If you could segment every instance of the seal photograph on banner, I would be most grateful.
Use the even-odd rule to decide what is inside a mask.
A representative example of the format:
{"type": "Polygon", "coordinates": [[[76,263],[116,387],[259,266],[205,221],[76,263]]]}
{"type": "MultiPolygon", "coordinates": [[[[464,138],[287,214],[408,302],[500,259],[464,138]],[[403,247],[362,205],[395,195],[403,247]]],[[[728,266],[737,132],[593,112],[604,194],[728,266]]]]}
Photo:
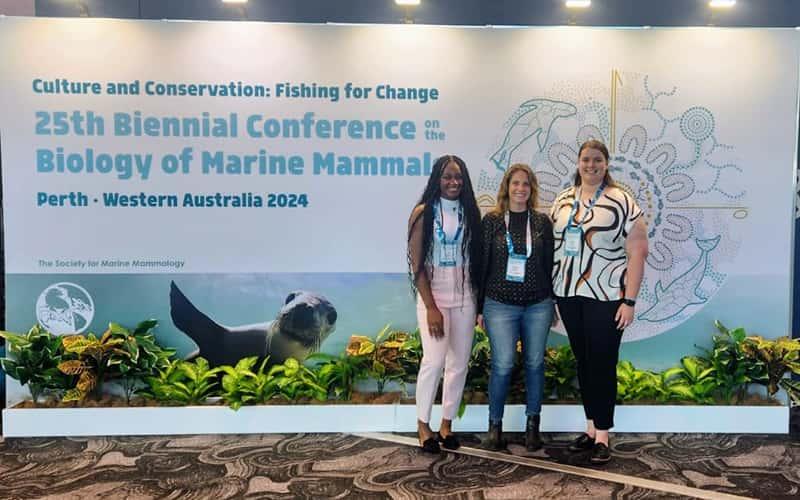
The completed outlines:
{"type": "Polygon", "coordinates": [[[170,285],[170,313],[174,325],[194,341],[199,348],[186,357],[203,356],[212,366],[235,365],[240,359],[251,356],[269,359],[268,364],[280,364],[290,357],[302,361],[311,353],[319,351],[322,342],[334,331],[338,314],[333,305],[322,295],[307,291],[295,291],[288,294],[275,319],[268,322],[237,326],[221,325],[195,307],[173,280],[170,285]]]}

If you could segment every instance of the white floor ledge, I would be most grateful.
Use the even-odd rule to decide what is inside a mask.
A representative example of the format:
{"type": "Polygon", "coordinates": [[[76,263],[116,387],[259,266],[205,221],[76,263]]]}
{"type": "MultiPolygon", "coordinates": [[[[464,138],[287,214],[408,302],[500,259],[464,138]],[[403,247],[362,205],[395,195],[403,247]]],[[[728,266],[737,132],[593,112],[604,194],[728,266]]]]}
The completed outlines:
{"type": "MultiPolygon", "coordinates": [[[[3,432],[6,437],[149,435],[280,433],[305,432],[412,432],[416,430],[416,411],[414,405],[316,405],[244,407],[237,412],[222,406],[41,409],[4,409],[3,414],[3,432]]],[[[763,433],[788,434],[789,408],[785,406],[639,406],[627,405],[616,407],[614,432],[763,433]]],[[[584,428],[583,408],[576,405],[545,405],[542,410],[542,430],[546,432],[577,432],[584,428]]],[[[488,405],[469,405],[463,417],[453,422],[456,431],[486,431],[488,419],[488,405]]],[[[523,405],[508,405],[505,412],[504,431],[520,431],[524,429],[525,415],[523,405]]],[[[441,415],[441,407],[436,405],[431,421],[436,429],[441,415]]]]}

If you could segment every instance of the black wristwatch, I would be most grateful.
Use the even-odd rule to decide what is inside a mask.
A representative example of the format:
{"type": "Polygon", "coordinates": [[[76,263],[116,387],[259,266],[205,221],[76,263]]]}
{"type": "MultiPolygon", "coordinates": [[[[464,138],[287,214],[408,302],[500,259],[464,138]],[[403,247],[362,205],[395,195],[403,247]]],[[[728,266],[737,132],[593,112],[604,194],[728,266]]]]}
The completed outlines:
{"type": "Polygon", "coordinates": [[[622,299],[622,303],[628,306],[633,307],[635,306],[636,302],[634,299],[624,298],[622,299]]]}

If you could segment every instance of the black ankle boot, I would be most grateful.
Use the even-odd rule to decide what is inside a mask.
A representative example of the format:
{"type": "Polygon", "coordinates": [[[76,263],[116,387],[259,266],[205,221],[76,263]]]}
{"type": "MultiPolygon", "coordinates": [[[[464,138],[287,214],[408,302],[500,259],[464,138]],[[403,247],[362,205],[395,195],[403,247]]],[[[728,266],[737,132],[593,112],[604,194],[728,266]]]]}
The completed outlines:
{"type": "Polygon", "coordinates": [[[539,432],[540,420],[540,415],[531,415],[527,417],[525,440],[525,443],[527,451],[536,451],[542,448],[542,440],[539,432]]]}
{"type": "Polygon", "coordinates": [[[506,443],[502,436],[502,422],[497,422],[497,423],[490,421],[486,440],[484,444],[485,448],[494,451],[499,451],[506,448],[506,443]]]}

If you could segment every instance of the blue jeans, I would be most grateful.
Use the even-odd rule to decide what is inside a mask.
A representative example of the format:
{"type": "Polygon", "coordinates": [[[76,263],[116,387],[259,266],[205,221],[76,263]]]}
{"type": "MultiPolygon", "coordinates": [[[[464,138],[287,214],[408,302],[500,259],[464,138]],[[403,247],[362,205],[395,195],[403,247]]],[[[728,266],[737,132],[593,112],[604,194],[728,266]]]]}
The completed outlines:
{"type": "Polygon", "coordinates": [[[544,380],[544,353],[554,311],[554,305],[551,298],[529,306],[518,306],[501,303],[487,297],[483,308],[484,320],[491,347],[491,368],[489,384],[489,400],[490,422],[502,422],[505,403],[509,388],[512,371],[514,365],[517,340],[522,341],[526,378],[526,390],[527,396],[526,415],[531,416],[540,414],[544,380]]]}

